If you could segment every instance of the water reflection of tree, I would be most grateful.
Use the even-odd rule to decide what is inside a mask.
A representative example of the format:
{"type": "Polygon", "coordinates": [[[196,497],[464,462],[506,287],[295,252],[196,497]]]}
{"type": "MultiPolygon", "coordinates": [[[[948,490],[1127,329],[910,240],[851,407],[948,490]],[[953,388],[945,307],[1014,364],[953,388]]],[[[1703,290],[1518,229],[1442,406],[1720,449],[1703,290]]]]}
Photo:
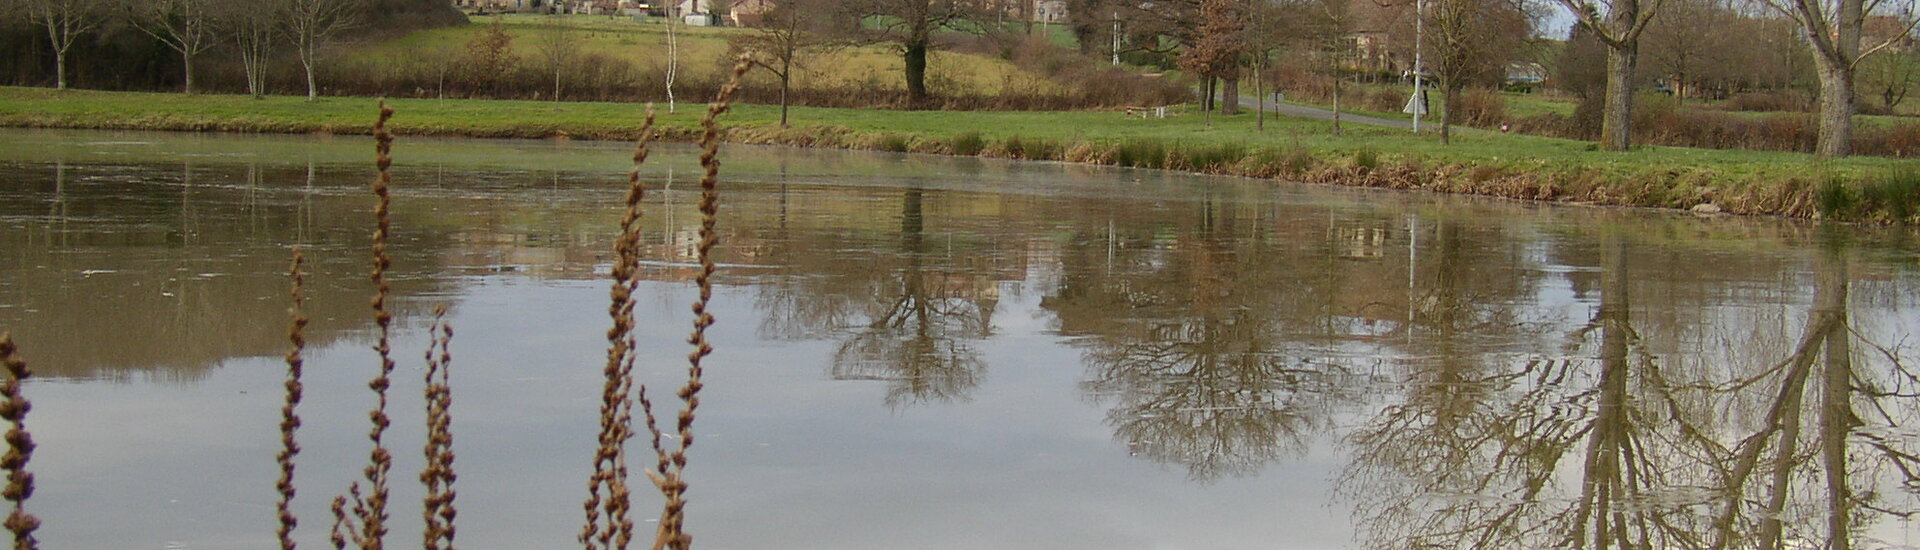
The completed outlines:
{"type": "Polygon", "coordinates": [[[1081,389],[1096,399],[1111,402],[1106,421],[1132,453],[1152,461],[1184,467],[1191,479],[1202,481],[1249,474],[1306,448],[1309,437],[1328,427],[1332,403],[1356,391],[1342,386],[1347,367],[1303,351],[1310,345],[1327,342],[1331,302],[1339,293],[1340,274],[1328,249],[1318,246],[1289,247],[1276,243],[1254,223],[1243,223],[1234,204],[1205,200],[1170,220],[1139,220],[1124,233],[1104,223],[1072,240],[1064,254],[1061,284],[1044,305],[1056,313],[1063,333],[1076,337],[1091,376],[1081,389]]]}
{"type": "Polygon", "coordinates": [[[840,340],[832,359],[831,376],[837,380],[873,380],[887,383],[886,404],[895,406],[964,400],[985,374],[986,368],[973,343],[991,335],[993,314],[998,304],[998,285],[983,266],[967,262],[991,262],[989,251],[973,250],[936,254],[927,243],[926,216],[927,191],[912,187],[902,192],[898,241],[861,243],[840,240],[846,235],[816,235],[837,241],[831,244],[788,242],[775,262],[797,270],[767,283],[756,304],[763,314],[761,335],[780,338],[831,338],[840,340]]]}
{"type": "Polygon", "coordinates": [[[1817,262],[1812,309],[1796,350],[1785,360],[1733,370],[1732,381],[1682,380],[1643,348],[1631,318],[1625,245],[1617,235],[1604,246],[1605,267],[1598,311],[1591,324],[1574,334],[1575,349],[1587,349],[1590,358],[1532,359],[1487,376],[1451,378],[1444,384],[1478,388],[1475,398],[1421,399],[1417,385],[1407,402],[1385,408],[1347,440],[1355,453],[1340,488],[1353,499],[1371,547],[1439,548],[1534,547],[1597,548],[1782,548],[1822,541],[1827,548],[1848,548],[1864,529],[1858,510],[1904,515],[1911,511],[1887,506],[1888,492],[1914,486],[1920,459],[1896,426],[1912,414],[1911,390],[1920,380],[1897,365],[1877,377],[1856,368],[1847,321],[1845,260],[1831,253],[1817,262]],[[1757,427],[1741,425],[1742,418],[1758,418],[1757,427]],[[1738,404],[1761,402],[1759,411],[1738,404]]]}
{"type": "Polygon", "coordinates": [[[1913,420],[1915,391],[1920,388],[1920,375],[1909,369],[1894,352],[1864,339],[1849,322],[1849,262],[1843,249],[1831,243],[1815,263],[1813,304],[1801,338],[1790,356],[1718,390],[1734,392],[1758,392],[1769,397],[1757,428],[1730,447],[1714,541],[1723,548],[1754,540],[1762,548],[1784,547],[1804,541],[1823,541],[1827,548],[1845,550],[1865,539],[1864,526],[1884,516],[1908,517],[1917,512],[1910,497],[1903,507],[1891,497],[1920,488],[1920,444],[1900,424],[1913,420]],[[1856,341],[1875,351],[1865,356],[1854,345],[1856,341]]]}

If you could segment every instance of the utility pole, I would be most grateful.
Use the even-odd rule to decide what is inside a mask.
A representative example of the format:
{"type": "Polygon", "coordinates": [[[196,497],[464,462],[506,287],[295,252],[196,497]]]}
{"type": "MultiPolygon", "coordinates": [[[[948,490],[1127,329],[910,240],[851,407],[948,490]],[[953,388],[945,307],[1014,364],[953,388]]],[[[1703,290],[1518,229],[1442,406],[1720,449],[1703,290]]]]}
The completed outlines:
{"type": "Polygon", "coordinates": [[[1414,66],[1414,93],[1410,105],[1413,112],[1412,131],[1417,134],[1420,130],[1420,122],[1427,109],[1424,91],[1423,41],[1424,37],[1424,0],[1416,0],[1416,46],[1414,66]]]}

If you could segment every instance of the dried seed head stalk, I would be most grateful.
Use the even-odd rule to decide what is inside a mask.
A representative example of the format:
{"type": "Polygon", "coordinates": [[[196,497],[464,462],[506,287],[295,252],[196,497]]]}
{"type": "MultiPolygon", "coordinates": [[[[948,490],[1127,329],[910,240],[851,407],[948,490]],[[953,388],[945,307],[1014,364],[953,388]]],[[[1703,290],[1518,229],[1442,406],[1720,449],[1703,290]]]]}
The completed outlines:
{"type": "Polygon", "coordinates": [[[276,457],[280,467],[280,477],[275,484],[280,497],[276,507],[279,524],[277,533],[282,550],[295,550],[296,544],[290,536],[299,523],[289,507],[296,492],[293,483],[295,468],[293,460],[300,450],[295,435],[302,422],[295,411],[303,396],[302,375],[304,362],[303,353],[305,345],[304,328],[310,320],[302,312],[304,275],[302,268],[304,256],[300,248],[295,245],[289,274],[292,281],[290,316],[288,338],[292,348],[285,357],[288,368],[281,424],[282,448],[276,457]]]}
{"type": "Polygon", "coordinates": [[[697,255],[701,267],[695,278],[699,296],[691,307],[695,317],[688,341],[694,348],[688,355],[689,364],[686,383],[676,394],[685,402],[677,418],[678,444],[671,454],[669,467],[661,472],[657,484],[666,498],[655,546],[686,550],[691,547],[691,536],[684,532],[684,494],[687,488],[683,474],[687,459],[686,452],[695,440],[692,428],[699,403],[698,395],[703,386],[703,359],[714,351],[706,337],[706,330],[716,321],[708,310],[712,294],[712,276],[717,268],[711,252],[718,242],[716,229],[718,212],[719,132],[717,117],[729,110],[732,97],[739,89],[742,77],[750,66],[743,58],[736,62],[730,79],[721,89],[702,120],[701,149],[700,162],[704,170],[700,183],[702,195],[699,207],[701,222],[697,255]]]}
{"type": "MultiPolygon", "coordinates": [[[[330,530],[330,541],[336,550],[345,550],[350,539],[356,548],[361,545],[358,529],[355,525],[353,517],[348,512],[347,504],[350,500],[357,503],[361,501],[359,486],[358,482],[352,482],[349,486],[347,495],[336,496],[329,507],[333,517],[333,521],[330,530]]],[[[361,505],[355,504],[356,509],[361,505]]]]}
{"type": "Polygon", "coordinates": [[[5,435],[8,448],[4,456],[0,456],[0,469],[5,469],[7,482],[0,495],[14,504],[3,525],[13,534],[15,550],[37,550],[37,541],[32,534],[40,525],[40,520],[24,511],[24,503],[33,494],[35,477],[25,469],[35,447],[30,434],[24,426],[24,419],[32,404],[23,396],[23,382],[32,374],[26,362],[16,356],[17,349],[9,333],[0,333],[0,363],[4,364],[6,380],[0,383],[0,395],[4,395],[4,401],[0,403],[0,416],[9,422],[10,426],[5,435]]]}
{"type": "Polygon", "coordinates": [[[455,497],[453,485],[457,477],[453,469],[454,455],[452,449],[450,371],[451,362],[450,347],[452,328],[444,319],[447,309],[444,304],[436,308],[434,321],[429,330],[430,343],[425,355],[426,362],[425,387],[427,438],[425,449],[425,466],[419,477],[425,486],[423,546],[426,550],[452,550],[455,531],[454,522],[457,512],[453,505],[455,497]]]}
{"type": "Polygon", "coordinates": [[[628,176],[628,187],[612,273],[609,313],[613,324],[607,333],[608,347],[597,450],[594,459],[594,471],[589,480],[589,495],[584,504],[586,523],[578,538],[587,549],[624,549],[631,538],[631,522],[627,515],[630,504],[630,492],[626,488],[624,445],[631,437],[630,396],[633,390],[633,293],[638,281],[635,273],[639,259],[640,219],[646,189],[640,177],[640,171],[650,152],[649,146],[654,134],[655,111],[649,105],[633,155],[633,167],[628,176]]]}
{"type": "Polygon", "coordinates": [[[361,533],[357,541],[363,550],[382,550],[386,532],[388,485],[388,477],[392,464],[391,453],[383,446],[383,435],[391,422],[386,412],[391,373],[396,365],[391,358],[390,329],[393,316],[385,306],[391,290],[384,273],[391,267],[391,259],[387,251],[391,227],[390,220],[391,148],[393,136],[386,126],[394,111],[381,100],[378,120],[374,127],[377,175],[371,187],[377,199],[375,207],[376,228],[372,242],[373,266],[370,277],[377,290],[371,302],[378,331],[375,349],[379,355],[379,372],[368,384],[376,395],[376,405],[369,415],[372,426],[368,436],[373,445],[364,473],[368,492],[364,498],[356,497],[355,513],[359,520],[361,533]]]}

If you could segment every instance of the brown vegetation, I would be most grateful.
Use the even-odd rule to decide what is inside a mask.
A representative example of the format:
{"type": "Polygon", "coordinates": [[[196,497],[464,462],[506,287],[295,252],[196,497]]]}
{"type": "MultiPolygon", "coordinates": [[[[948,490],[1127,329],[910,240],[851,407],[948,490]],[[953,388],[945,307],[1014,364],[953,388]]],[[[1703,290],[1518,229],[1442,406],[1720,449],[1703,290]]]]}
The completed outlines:
{"type": "Polygon", "coordinates": [[[0,495],[12,504],[12,509],[3,523],[12,534],[14,550],[35,550],[38,543],[33,534],[40,525],[40,520],[25,512],[24,505],[34,492],[34,475],[26,470],[35,446],[30,433],[25,429],[24,420],[32,405],[23,395],[24,381],[32,375],[27,363],[17,355],[17,348],[9,333],[0,333],[0,365],[4,366],[6,379],[0,385],[0,416],[11,424],[4,436],[8,449],[0,459],[0,468],[6,472],[6,484],[0,495]]]}
{"type": "Polygon", "coordinates": [[[282,550],[294,550],[296,546],[291,534],[299,523],[291,510],[291,502],[296,493],[293,482],[295,470],[294,459],[301,450],[295,437],[301,422],[296,410],[303,397],[302,381],[304,362],[303,352],[306,344],[304,330],[309,321],[303,312],[305,275],[302,271],[304,256],[299,246],[294,246],[289,275],[292,282],[289,316],[288,340],[292,346],[284,358],[288,368],[281,424],[282,450],[275,456],[280,468],[280,476],[276,482],[279,499],[275,505],[279,523],[276,533],[282,550]]]}

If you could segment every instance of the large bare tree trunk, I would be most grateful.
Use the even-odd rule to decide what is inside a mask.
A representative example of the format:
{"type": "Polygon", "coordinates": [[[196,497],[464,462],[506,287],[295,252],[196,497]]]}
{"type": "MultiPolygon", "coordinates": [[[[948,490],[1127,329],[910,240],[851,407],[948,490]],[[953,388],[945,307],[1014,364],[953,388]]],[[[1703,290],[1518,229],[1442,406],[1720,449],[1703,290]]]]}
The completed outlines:
{"type": "MultiPolygon", "coordinates": [[[[1662,0],[1654,0],[1644,7],[1641,0],[1602,0],[1597,3],[1587,0],[1557,0],[1608,46],[1608,54],[1605,95],[1603,101],[1601,148],[1608,151],[1628,151],[1632,142],[1632,107],[1634,86],[1633,78],[1637,64],[1639,41],[1656,14],[1661,11],[1662,0]]],[[[1765,2],[1801,0],[1759,0],[1765,2]]]]}
{"type": "Polygon", "coordinates": [[[1629,151],[1632,143],[1632,124],[1633,82],[1638,56],[1638,46],[1636,42],[1609,47],[1606,71],[1607,86],[1605,91],[1601,143],[1603,149],[1609,151],[1629,151]]]}
{"type": "Polygon", "coordinates": [[[925,76],[927,67],[928,43],[925,38],[910,41],[905,45],[904,50],[905,73],[908,96],[909,109],[919,109],[924,107],[929,97],[925,81],[925,76]]]}
{"type": "Polygon", "coordinates": [[[1234,115],[1239,113],[1239,79],[1236,74],[1235,76],[1223,77],[1221,94],[1222,100],[1221,113],[1224,115],[1234,115]]]}
{"type": "Polygon", "coordinates": [[[1836,158],[1851,154],[1852,126],[1852,116],[1855,110],[1853,69],[1827,61],[1823,56],[1815,56],[1820,84],[1819,105],[1819,128],[1815,154],[1823,158],[1836,158]]]}
{"type": "Polygon", "coordinates": [[[1841,252],[1829,250],[1817,273],[1816,301],[1818,307],[1837,319],[1837,327],[1826,336],[1823,376],[1823,405],[1819,414],[1822,436],[1821,453],[1824,465],[1824,479],[1827,491],[1829,550],[1849,550],[1852,524],[1849,511],[1855,504],[1848,482],[1847,444],[1851,430],[1860,424],[1852,405],[1853,378],[1846,310],[1848,287],[1846,260],[1841,252]]]}

